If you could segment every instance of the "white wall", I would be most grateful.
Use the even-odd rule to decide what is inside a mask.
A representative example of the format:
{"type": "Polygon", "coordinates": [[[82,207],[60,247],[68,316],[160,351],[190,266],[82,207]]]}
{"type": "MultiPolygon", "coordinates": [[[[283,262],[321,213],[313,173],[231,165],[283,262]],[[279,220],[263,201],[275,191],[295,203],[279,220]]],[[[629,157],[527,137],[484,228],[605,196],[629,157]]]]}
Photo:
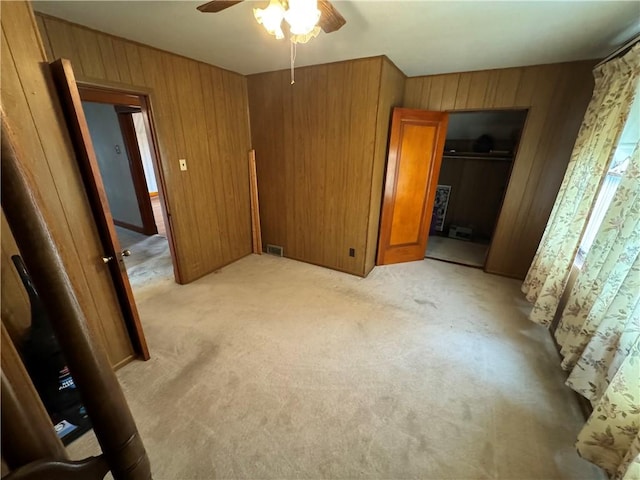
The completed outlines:
{"type": "Polygon", "coordinates": [[[82,102],[90,133],[106,192],[109,205],[113,218],[122,222],[141,227],[143,226],[140,212],[129,165],[129,161],[116,112],[112,105],[89,102],[82,102]]]}
{"type": "Polygon", "coordinates": [[[133,113],[132,115],[141,156],[148,190],[150,193],[154,192],[158,192],[158,189],[151,156],[147,133],[145,127],[142,113],[133,113]]]}

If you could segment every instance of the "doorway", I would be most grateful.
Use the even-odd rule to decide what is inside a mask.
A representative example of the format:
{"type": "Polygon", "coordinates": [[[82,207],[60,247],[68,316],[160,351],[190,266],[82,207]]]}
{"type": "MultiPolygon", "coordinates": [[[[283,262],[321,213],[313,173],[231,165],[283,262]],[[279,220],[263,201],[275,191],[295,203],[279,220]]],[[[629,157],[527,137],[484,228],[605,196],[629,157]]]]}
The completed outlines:
{"type": "Polygon", "coordinates": [[[170,244],[171,238],[161,172],[159,172],[153,131],[146,109],[147,102],[145,96],[90,87],[79,87],[83,108],[115,230],[124,255],[126,270],[134,294],[139,294],[141,290],[176,277],[170,244]]]}
{"type": "Polygon", "coordinates": [[[480,268],[484,267],[494,231],[500,212],[528,110],[491,110],[493,111],[449,112],[449,121],[436,193],[425,258],[440,260],[480,268]]]}

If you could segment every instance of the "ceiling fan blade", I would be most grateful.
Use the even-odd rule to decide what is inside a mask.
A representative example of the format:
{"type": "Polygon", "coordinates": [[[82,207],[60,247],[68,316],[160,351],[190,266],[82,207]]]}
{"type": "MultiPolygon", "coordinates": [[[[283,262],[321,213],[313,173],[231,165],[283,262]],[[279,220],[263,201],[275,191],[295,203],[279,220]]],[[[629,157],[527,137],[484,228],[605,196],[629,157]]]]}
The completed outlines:
{"type": "Polygon", "coordinates": [[[200,12],[207,13],[216,13],[242,2],[244,0],[213,0],[199,6],[197,8],[200,12]]]}
{"type": "Polygon", "coordinates": [[[332,4],[327,0],[318,0],[318,9],[320,10],[321,14],[318,24],[326,34],[339,30],[347,22],[344,18],[332,4]]]}

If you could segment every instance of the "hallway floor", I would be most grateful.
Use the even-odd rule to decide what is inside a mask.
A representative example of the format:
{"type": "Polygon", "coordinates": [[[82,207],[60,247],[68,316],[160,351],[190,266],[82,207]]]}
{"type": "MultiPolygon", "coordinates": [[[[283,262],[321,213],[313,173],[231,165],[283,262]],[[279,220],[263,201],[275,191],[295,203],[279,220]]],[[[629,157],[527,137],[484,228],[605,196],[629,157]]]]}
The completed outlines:
{"type": "Polygon", "coordinates": [[[140,301],[140,296],[149,288],[154,289],[157,285],[169,283],[174,281],[173,266],[167,238],[158,234],[149,236],[144,235],[116,226],[117,233],[122,249],[129,249],[131,253],[130,257],[125,257],[125,263],[129,280],[135,295],[136,301],[140,301]]]}
{"type": "Polygon", "coordinates": [[[133,245],[140,242],[145,240],[148,236],[120,226],[115,225],[116,232],[121,249],[129,249],[133,245]]]}
{"type": "MultiPolygon", "coordinates": [[[[138,305],[151,353],[151,360],[129,364],[117,373],[147,448],[155,479],[270,478],[605,479],[601,471],[577,456],[573,444],[583,420],[572,392],[564,384],[564,376],[547,330],[526,320],[529,307],[519,291],[519,282],[461,266],[429,260],[377,268],[365,279],[282,258],[252,255],[190,284],[160,283],[147,289],[138,305]]],[[[75,459],[100,452],[94,436],[89,433],[68,448],[75,459]]]]}

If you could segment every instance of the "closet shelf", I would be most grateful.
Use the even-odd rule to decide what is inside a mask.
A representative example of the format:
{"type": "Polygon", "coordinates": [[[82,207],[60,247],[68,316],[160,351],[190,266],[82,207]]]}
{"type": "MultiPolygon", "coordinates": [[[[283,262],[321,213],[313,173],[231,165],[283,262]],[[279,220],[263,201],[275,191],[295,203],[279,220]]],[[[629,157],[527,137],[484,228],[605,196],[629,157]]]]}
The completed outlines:
{"type": "Polygon", "coordinates": [[[469,159],[476,160],[499,161],[513,161],[513,154],[495,153],[487,153],[465,152],[449,152],[445,151],[443,154],[443,159],[469,159]]]}

